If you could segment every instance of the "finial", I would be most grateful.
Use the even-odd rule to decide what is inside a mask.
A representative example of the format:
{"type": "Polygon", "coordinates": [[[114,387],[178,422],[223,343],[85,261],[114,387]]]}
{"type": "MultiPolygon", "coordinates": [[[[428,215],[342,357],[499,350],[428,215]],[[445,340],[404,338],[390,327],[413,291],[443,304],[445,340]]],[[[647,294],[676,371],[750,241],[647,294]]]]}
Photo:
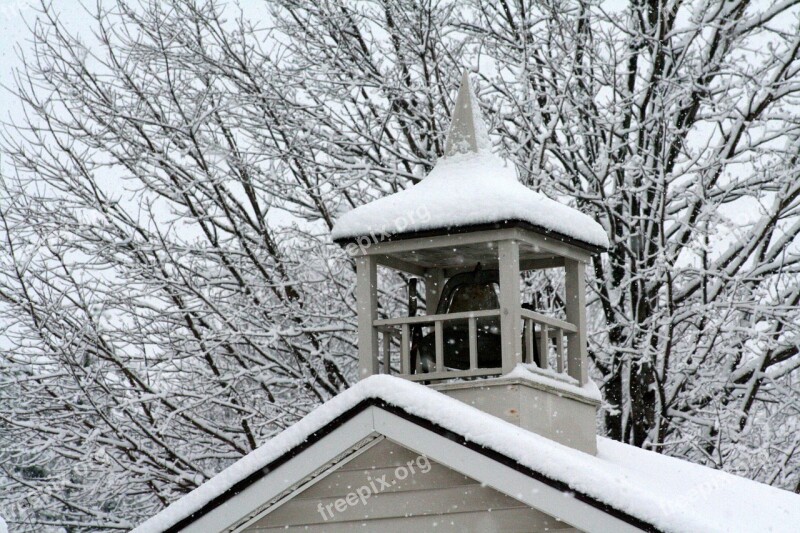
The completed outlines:
{"type": "Polygon", "coordinates": [[[491,150],[491,146],[486,125],[483,119],[478,102],[472,87],[467,70],[465,70],[462,77],[461,83],[454,107],[445,147],[445,158],[456,154],[477,153],[491,150]]]}

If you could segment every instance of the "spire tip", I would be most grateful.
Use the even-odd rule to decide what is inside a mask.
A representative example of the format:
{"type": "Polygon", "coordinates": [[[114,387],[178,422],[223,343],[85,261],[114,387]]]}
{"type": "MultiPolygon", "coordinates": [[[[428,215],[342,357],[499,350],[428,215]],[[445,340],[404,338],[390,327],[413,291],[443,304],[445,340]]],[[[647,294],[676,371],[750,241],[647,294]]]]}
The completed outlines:
{"type": "Polygon", "coordinates": [[[445,147],[445,157],[460,154],[490,151],[491,146],[489,141],[487,128],[482,116],[479,104],[474,92],[469,76],[469,69],[464,69],[458,94],[455,103],[451,119],[451,123],[445,147]]]}

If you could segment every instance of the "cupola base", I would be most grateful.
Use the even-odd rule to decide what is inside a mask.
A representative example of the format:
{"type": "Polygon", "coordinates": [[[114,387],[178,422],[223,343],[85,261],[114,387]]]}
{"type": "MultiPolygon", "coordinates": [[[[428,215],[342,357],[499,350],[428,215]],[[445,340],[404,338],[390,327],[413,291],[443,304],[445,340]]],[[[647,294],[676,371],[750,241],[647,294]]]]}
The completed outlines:
{"type": "Polygon", "coordinates": [[[597,454],[596,431],[596,411],[600,404],[598,387],[590,380],[583,388],[545,372],[539,372],[518,367],[513,373],[501,377],[467,381],[452,382],[437,384],[431,387],[449,396],[497,417],[559,443],[593,455],[597,454]]]}

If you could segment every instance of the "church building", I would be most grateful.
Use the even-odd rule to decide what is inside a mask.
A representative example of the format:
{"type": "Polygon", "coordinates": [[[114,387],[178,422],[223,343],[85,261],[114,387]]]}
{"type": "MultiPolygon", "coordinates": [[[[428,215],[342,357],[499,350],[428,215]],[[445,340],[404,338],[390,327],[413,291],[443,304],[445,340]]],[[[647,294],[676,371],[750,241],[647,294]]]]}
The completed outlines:
{"type": "Polygon", "coordinates": [[[139,532],[373,532],[440,531],[477,532],[790,531],[800,527],[800,495],[597,436],[596,415],[602,396],[588,374],[585,270],[609,245],[606,231],[588,215],[523,186],[513,166],[492,153],[487,129],[466,73],[455,102],[444,155],[418,184],[350,211],[338,219],[332,237],[355,258],[357,281],[359,382],[135,529],[139,532]],[[548,268],[563,281],[562,305],[553,310],[523,300],[522,274],[548,268]],[[404,273],[410,281],[407,316],[387,316],[378,309],[379,278],[392,270],[404,273]],[[416,309],[417,282],[424,286],[424,309],[416,309]]]}

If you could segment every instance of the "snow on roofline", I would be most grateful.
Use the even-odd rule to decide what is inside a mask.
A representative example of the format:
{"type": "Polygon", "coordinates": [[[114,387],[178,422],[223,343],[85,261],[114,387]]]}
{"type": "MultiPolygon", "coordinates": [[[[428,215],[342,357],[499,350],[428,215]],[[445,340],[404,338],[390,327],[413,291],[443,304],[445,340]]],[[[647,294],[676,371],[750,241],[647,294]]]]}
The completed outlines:
{"type": "Polygon", "coordinates": [[[564,373],[560,373],[553,369],[542,369],[531,363],[520,363],[509,373],[502,377],[507,378],[520,378],[543,385],[551,389],[582,397],[599,404],[602,400],[602,396],[600,391],[596,384],[590,379],[582,387],[579,383],[578,380],[564,373]]]}
{"type": "Polygon", "coordinates": [[[366,400],[379,400],[463,437],[467,440],[505,456],[521,465],[568,486],[576,491],[665,531],[792,531],[800,521],[800,496],[750,480],[598,437],[598,456],[593,456],[559,444],[493,416],[429,388],[400,378],[375,374],[328,401],[301,420],[136,528],[137,533],[166,530],[198,511],[232,487],[302,444],[312,435],[366,400]]]}
{"type": "Polygon", "coordinates": [[[407,239],[423,239],[443,235],[455,235],[475,232],[517,228],[534,232],[565,243],[577,246],[594,254],[606,252],[609,248],[589,244],[521,220],[505,220],[496,222],[480,224],[472,224],[464,226],[449,226],[403,233],[399,234],[383,235],[379,233],[369,233],[359,236],[338,238],[334,238],[333,241],[343,247],[352,244],[361,246],[365,243],[363,241],[366,237],[370,244],[380,242],[389,242],[407,239]]]}

